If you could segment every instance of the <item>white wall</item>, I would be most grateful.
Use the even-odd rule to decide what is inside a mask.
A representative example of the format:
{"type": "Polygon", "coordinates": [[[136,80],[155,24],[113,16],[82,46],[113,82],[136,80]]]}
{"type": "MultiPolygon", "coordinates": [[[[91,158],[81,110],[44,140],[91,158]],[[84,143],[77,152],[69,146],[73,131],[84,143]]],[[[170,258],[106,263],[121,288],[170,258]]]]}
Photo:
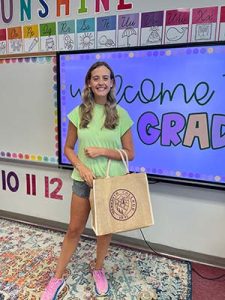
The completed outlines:
{"type": "MultiPolygon", "coordinates": [[[[185,186],[161,183],[159,184],[150,185],[155,221],[155,225],[151,228],[143,231],[147,239],[152,242],[170,246],[176,248],[221,257],[225,257],[225,241],[224,237],[225,215],[225,204],[224,191],[213,190],[196,187],[185,186]]],[[[134,234],[136,238],[140,238],[140,234],[138,231],[134,234]]]]}
{"type": "MultiPolygon", "coordinates": [[[[224,191],[215,190],[172,184],[158,183],[150,186],[155,221],[155,225],[149,228],[144,229],[144,233],[147,239],[152,242],[180,249],[187,250],[219,257],[225,257],[225,241],[224,237],[225,219],[225,202],[224,191]]],[[[67,223],[69,219],[69,212],[71,193],[71,186],[70,171],[44,167],[36,167],[23,164],[0,162],[0,209],[8,211],[51,220],[67,223]],[[45,188],[44,177],[63,179],[63,185],[59,192],[62,196],[64,200],[56,200],[45,197],[45,188]],[[6,175],[13,171],[17,176],[19,181],[19,187],[17,192],[11,192],[8,188],[5,192],[2,185],[3,179],[3,170],[6,175]],[[27,195],[26,190],[26,174],[33,174],[36,176],[37,186],[36,196],[27,195]]],[[[138,230],[124,234],[127,236],[140,239],[142,238],[138,230]]],[[[52,184],[50,187],[50,192],[56,188],[58,184],[52,184]]],[[[15,187],[15,181],[11,176],[11,185],[15,187]]],[[[90,219],[87,227],[90,228],[90,219]]]]}

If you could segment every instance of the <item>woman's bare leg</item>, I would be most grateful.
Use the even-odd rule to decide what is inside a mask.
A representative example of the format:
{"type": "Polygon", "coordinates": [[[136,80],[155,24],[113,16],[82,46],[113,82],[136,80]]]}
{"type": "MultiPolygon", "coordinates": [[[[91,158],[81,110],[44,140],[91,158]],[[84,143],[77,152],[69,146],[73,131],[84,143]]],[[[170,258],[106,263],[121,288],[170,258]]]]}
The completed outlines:
{"type": "Polygon", "coordinates": [[[80,239],[80,236],[84,229],[90,212],[90,207],[89,200],[84,198],[79,197],[73,193],[72,195],[70,215],[70,221],[66,235],[65,235],[60,255],[57,265],[56,269],[55,278],[62,278],[65,271],[65,269],[77,247],[78,243],[80,239]]]}
{"type": "Polygon", "coordinates": [[[104,263],[104,260],[108,252],[108,249],[111,241],[112,235],[113,234],[109,234],[105,235],[99,236],[97,238],[97,243],[96,260],[95,269],[97,269],[97,270],[102,268],[104,263]]]}

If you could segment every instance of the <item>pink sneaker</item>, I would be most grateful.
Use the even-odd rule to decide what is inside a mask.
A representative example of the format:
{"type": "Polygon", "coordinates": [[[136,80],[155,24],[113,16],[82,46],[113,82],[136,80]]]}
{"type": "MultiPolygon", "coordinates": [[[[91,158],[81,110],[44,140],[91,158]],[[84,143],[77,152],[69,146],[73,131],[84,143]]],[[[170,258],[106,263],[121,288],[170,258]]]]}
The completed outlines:
{"type": "Polygon", "coordinates": [[[49,282],[45,289],[45,290],[41,297],[41,300],[56,300],[58,295],[59,295],[60,291],[64,288],[65,284],[65,281],[62,279],[58,279],[53,277],[49,282]]]}
{"type": "Polygon", "coordinates": [[[98,270],[93,270],[93,277],[95,284],[95,290],[97,295],[99,296],[103,296],[108,294],[109,288],[108,282],[105,275],[104,269],[100,269],[98,270]]]}

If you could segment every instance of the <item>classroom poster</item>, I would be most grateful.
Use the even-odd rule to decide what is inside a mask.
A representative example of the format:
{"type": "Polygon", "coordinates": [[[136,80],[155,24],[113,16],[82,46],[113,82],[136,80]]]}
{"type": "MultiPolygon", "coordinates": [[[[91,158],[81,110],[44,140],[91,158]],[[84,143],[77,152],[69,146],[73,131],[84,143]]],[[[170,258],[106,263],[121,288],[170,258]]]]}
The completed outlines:
{"type": "Polygon", "coordinates": [[[158,11],[156,12],[146,12],[141,14],[141,35],[140,44],[141,46],[145,46],[158,45],[162,43],[163,29],[163,24],[164,12],[162,11],[158,11]]]}
{"type": "Polygon", "coordinates": [[[23,40],[24,52],[30,52],[28,53],[34,52],[38,52],[39,50],[39,29],[38,25],[32,25],[28,26],[24,26],[23,29],[23,35],[24,39],[23,40]]]}
{"type": "Polygon", "coordinates": [[[40,50],[45,52],[52,51],[56,51],[57,49],[56,29],[56,24],[55,22],[51,22],[53,23],[40,24],[40,50]]]}
{"type": "Polygon", "coordinates": [[[118,47],[125,47],[138,46],[138,38],[139,30],[138,32],[139,26],[139,14],[137,13],[135,14],[120,15],[118,18],[118,47]]]}
{"type": "Polygon", "coordinates": [[[216,40],[217,19],[218,11],[218,7],[207,7],[203,8],[197,8],[193,9],[192,14],[192,25],[191,42],[203,42],[212,41],[216,40]]]}
{"type": "Polygon", "coordinates": [[[67,20],[69,21],[64,21],[58,22],[58,50],[63,51],[70,50],[74,50],[75,48],[75,21],[73,20],[67,20]]]}
{"type": "Polygon", "coordinates": [[[166,15],[165,34],[165,44],[166,44],[187,43],[188,41],[189,25],[190,11],[189,9],[179,9],[175,10],[170,10],[166,11],[166,15]]]}
{"type": "Polygon", "coordinates": [[[102,17],[97,18],[97,48],[111,48],[116,47],[116,15],[112,16],[102,17]]]}
{"type": "Polygon", "coordinates": [[[85,18],[87,19],[83,19],[77,20],[77,47],[79,50],[83,50],[94,49],[95,47],[95,18],[85,18]]]}
{"type": "Polygon", "coordinates": [[[3,55],[7,53],[7,40],[6,33],[6,29],[0,29],[0,55],[3,55]]]}
{"type": "Polygon", "coordinates": [[[225,6],[223,6],[222,8],[221,6],[220,21],[219,36],[219,40],[221,41],[225,41],[225,6]]]}
{"type": "Polygon", "coordinates": [[[225,41],[225,6],[219,6],[195,8],[177,8],[170,10],[155,11],[149,12],[147,4],[144,4],[144,9],[140,10],[138,6],[140,2],[130,3],[126,3],[118,0],[117,6],[111,1],[93,1],[96,5],[92,7],[85,1],[80,1],[80,8],[77,2],[59,1],[47,4],[41,9],[41,2],[36,10],[35,2],[31,2],[29,6],[25,7],[22,0],[19,5],[20,9],[18,14],[14,14],[13,5],[13,1],[9,1],[9,9],[3,5],[0,15],[4,24],[8,25],[11,24],[11,27],[0,29],[0,55],[28,53],[81,50],[141,46],[147,46],[193,42],[202,42],[225,41]],[[49,23],[48,20],[55,19],[50,17],[52,13],[58,22],[49,23]],[[90,13],[92,9],[93,14],[90,13]]]}
{"type": "Polygon", "coordinates": [[[11,27],[13,28],[8,28],[8,53],[12,54],[16,54],[21,53],[23,52],[22,41],[22,27],[11,27]]]}

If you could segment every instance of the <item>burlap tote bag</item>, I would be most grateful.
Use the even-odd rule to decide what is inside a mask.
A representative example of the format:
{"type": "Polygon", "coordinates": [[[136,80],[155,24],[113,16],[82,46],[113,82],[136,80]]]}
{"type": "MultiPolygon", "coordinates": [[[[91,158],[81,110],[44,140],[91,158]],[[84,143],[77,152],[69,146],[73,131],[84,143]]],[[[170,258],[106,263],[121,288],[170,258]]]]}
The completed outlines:
{"type": "Polygon", "coordinates": [[[119,151],[126,170],[126,174],[122,176],[109,177],[109,172],[111,160],[108,161],[108,164],[105,178],[94,179],[93,188],[90,198],[92,217],[92,226],[96,236],[127,231],[149,226],[154,224],[148,181],[145,173],[129,173],[127,153],[121,150],[117,150],[119,151]]]}

